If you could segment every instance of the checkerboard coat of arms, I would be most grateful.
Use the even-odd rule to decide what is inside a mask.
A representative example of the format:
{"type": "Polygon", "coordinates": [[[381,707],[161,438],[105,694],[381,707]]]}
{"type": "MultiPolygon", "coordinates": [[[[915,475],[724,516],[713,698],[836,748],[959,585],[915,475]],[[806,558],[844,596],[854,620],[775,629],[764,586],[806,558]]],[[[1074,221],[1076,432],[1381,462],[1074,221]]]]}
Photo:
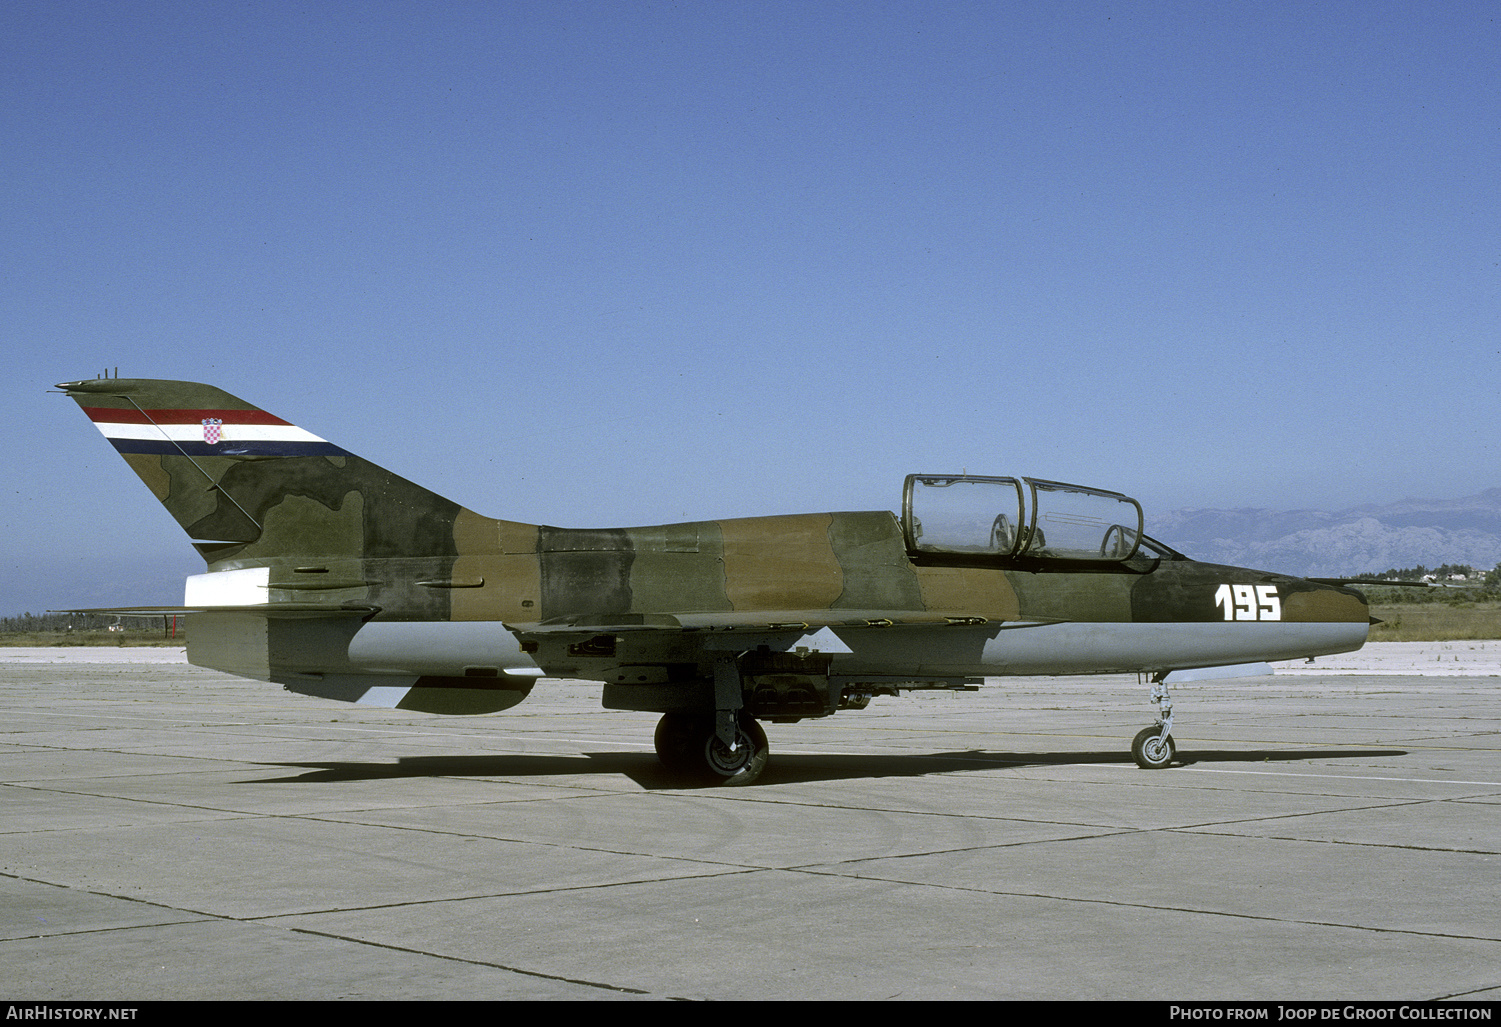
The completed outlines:
{"type": "Polygon", "coordinates": [[[221,438],[223,420],[218,418],[207,418],[202,420],[204,442],[210,445],[216,445],[221,438]]]}

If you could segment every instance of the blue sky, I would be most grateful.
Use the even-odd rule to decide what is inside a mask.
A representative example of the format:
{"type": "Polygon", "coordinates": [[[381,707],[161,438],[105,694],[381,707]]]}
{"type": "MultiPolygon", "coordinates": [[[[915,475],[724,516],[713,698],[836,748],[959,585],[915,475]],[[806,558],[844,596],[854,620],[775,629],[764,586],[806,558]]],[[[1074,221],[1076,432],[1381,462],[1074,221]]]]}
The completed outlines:
{"type": "Polygon", "coordinates": [[[1453,499],[1501,484],[1501,9],[1490,3],[1060,3],[616,2],[102,3],[13,0],[0,7],[0,297],[6,316],[0,614],[70,604],[169,601],[201,563],[168,517],[54,383],[101,373],[210,381],[485,514],[570,526],[602,526],[814,510],[895,508],[906,472],[1023,474],[1118,488],[1156,512],[1186,506],[1330,509],[1413,496],[1453,499]]]}

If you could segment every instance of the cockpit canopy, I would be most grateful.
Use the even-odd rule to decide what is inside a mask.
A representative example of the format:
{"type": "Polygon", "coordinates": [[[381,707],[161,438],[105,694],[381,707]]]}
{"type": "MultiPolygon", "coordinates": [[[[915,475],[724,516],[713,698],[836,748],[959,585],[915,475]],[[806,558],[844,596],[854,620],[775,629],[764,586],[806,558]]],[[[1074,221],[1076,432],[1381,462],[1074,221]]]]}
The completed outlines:
{"type": "Polygon", "coordinates": [[[949,554],[974,557],[1109,561],[1125,561],[1134,556],[1142,542],[1143,516],[1140,504],[1124,494],[1058,482],[1027,478],[938,475],[909,475],[905,480],[902,523],[909,551],[915,554],[949,554]]]}

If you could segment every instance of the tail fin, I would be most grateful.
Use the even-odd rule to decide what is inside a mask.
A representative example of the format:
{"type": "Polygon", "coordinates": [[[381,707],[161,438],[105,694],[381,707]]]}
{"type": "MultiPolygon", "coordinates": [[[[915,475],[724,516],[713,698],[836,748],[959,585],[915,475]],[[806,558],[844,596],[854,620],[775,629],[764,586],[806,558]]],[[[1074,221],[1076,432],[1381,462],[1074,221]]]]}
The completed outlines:
{"type": "Polygon", "coordinates": [[[461,507],[215,387],[195,383],[159,380],[106,378],[61,384],[184,529],[211,567],[226,560],[251,562],[301,556],[339,558],[442,557],[454,554],[453,525],[461,507]]]}

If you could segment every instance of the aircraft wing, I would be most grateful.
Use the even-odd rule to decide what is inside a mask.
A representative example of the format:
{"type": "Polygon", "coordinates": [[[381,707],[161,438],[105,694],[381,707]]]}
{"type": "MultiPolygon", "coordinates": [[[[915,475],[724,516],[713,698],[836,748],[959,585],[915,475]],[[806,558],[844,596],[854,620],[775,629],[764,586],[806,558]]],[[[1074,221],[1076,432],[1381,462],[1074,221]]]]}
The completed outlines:
{"type": "Polygon", "coordinates": [[[587,616],[573,616],[529,623],[508,623],[504,625],[522,642],[551,647],[562,644],[576,647],[604,635],[646,643],[651,634],[707,651],[741,652],[763,646],[779,652],[801,647],[831,655],[853,652],[842,634],[851,631],[865,633],[891,628],[924,628],[940,631],[962,627],[977,628],[992,622],[987,617],[968,611],[839,610],[800,610],[587,616]]]}
{"type": "Polygon", "coordinates": [[[506,624],[507,629],[520,634],[600,633],[662,630],[692,632],[752,632],[804,630],[826,627],[871,628],[920,625],[940,626],[947,625],[978,626],[988,623],[988,618],[974,613],[953,611],[829,610],[808,610],[610,615],[598,617],[579,615],[537,622],[506,624]]]}
{"type": "Polygon", "coordinates": [[[75,608],[47,611],[53,613],[117,616],[177,616],[206,613],[247,613],[272,618],[296,618],[357,616],[368,618],[379,612],[381,608],[372,604],[329,604],[294,602],[280,602],[251,605],[144,606],[101,608],[75,608]]]}

